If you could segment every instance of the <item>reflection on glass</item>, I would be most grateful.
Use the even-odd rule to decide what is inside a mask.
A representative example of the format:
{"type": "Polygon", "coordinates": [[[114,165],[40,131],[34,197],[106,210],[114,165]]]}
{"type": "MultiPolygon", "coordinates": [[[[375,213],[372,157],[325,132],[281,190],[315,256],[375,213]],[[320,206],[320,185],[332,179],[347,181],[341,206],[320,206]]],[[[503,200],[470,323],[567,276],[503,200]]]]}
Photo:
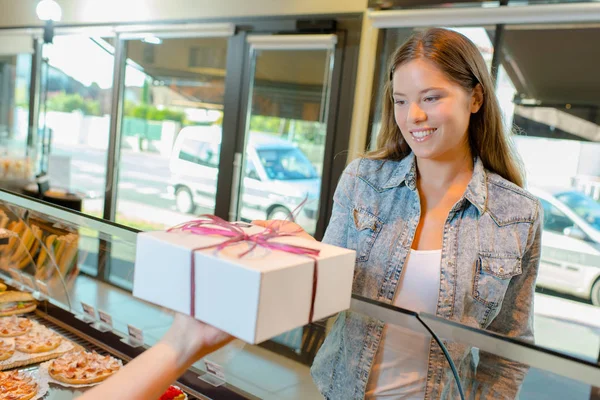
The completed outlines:
{"type": "MultiPolygon", "coordinates": [[[[505,340],[505,336],[499,335],[490,336],[481,330],[456,324],[430,315],[421,314],[421,318],[437,334],[444,338],[444,342],[460,374],[460,380],[467,399],[505,398],[534,399],[592,399],[591,393],[597,393],[598,387],[591,385],[596,383],[600,368],[591,363],[580,362],[576,364],[570,360],[540,348],[523,348],[518,345],[505,340]],[[472,369],[472,362],[477,367],[472,369]]],[[[448,399],[459,398],[456,393],[448,392],[448,399]]],[[[445,371],[448,376],[451,371],[445,371]]]]}
{"type": "Polygon", "coordinates": [[[82,211],[93,216],[102,216],[105,188],[106,165],[109,131],[114,55],[114,48],[101,38],[94,38],[79,36],[56,36],[52,44],[43,45],[42,85],[43,93],[40,105],[40,126],[42,138],[41,142],[50,141],[50,148],[42,148],[42,162],[41,169],[48,172],[52,187],[60,190],[74,192],[83,199],[82,211]]]}
{"type": "Polygon", "coordinates": [[[109,282],[114,284],[119,287],[129,290],[133,290],[133,284],[135,257],[135,244],[131,242],[118,237],[112,236],[110,240],[105,242],[102,250],[106,252],[106,255],[110,254],[110,258],[105,261],[109,282]]]}
{"type": "Polygon", "coordinates": [[[11,182],[19,181],[21,185],[35,174],[34,158],[31,149],[27,149],[28,123],[29,113],[29,92],[32,56],[32,45],[33,41],[32,37],[14,38],[5,37],[0,39],[0,44],[5,45],[7,40],[13,42],[9,47],[15,49],[15,42],[24,44],[23,53],[13,54],[0,53],[0,187],[5,187],[11,189],[18,189],[11,186],[11,182]]]}
{"type": "Polygon", "coordinates": [[[240,200],[241,218],[245,220],[262,219],[293,219],[309,233],[314,233],[318,216],[319,200],[327,123],[332,55],[328,50],[253,50],[253,79],[246,136],[245,169],[240,200]],[[301,210],[296,208],[306,200],[301,210]]]}
{"type": "Polygon", "coordinates": [[[126,71],[123,116],[121,131],[122,135],[117,203],[117,222],[144,230],[165,228],[190,219],[190,214],[214,213],[220,149],[227,42],[227,38],[186,38],[158,40],[152,43],[136,40],[127,41],[128,67],[126,71]]]}

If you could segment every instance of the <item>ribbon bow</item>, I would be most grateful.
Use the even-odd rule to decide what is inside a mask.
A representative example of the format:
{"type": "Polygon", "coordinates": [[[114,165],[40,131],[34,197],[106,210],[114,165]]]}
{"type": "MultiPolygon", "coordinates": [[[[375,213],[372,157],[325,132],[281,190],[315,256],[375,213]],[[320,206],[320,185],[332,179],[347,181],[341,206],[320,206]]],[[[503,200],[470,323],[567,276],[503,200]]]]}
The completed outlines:
{"type": "Polygon", "coordinates": [[[294,236],[295,232],[280,232],[273,223],[263,231],[250,235],[246,234],[243,229],[234,223],[226,221],[219,217],[213,215],[206,214],[199,216],[205,219],[199,219],[183,223],[167,230],[167,232],[178,231],[183,231],[201,235],[217,235],[229,238],[224,242],[212,245],[199,247],[192,249],[191,264],[191,300],[190,315],[195,318],[195,259],[194,254],[196,251],[214,248],[219,251],[229,246],[244,242],[251,243],[251,247],[237,257],[241,258],[252,252],[258,246],[274,250],[283,251],[289,253],[308,256],[313,259],[314,263],[313,282],[312,288],[311,303],[309,315],[309,323],[313,321],[314,311],[314,307],[318,277],[318,262],[316,257],[320,254],[320,250],[310,248],[306,247],[280,243],[270,241],[271,239],[289,236],[294,236]]]}

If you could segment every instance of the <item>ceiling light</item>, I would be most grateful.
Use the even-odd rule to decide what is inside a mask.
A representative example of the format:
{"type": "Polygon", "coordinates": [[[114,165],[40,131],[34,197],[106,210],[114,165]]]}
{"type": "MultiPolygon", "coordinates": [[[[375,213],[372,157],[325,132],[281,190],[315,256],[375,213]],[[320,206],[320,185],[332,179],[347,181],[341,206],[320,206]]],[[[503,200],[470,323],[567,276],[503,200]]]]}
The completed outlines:
{"type": "Polygon", "coordinates": [[[162,43],[162,40],[159,38],[155,36],[150,35],[143,38],[142,41],[146,43],[153,44],[157,45],[162,43]]]}
{"type": "Polygon", "coordinates": [[[62,16],[62,11],[60,5],[54,0],[41,0],[38,4],[36,8],[36,13],[39,19],[43,21],[52,21],[57,22],[61,20],[62,16]]]}

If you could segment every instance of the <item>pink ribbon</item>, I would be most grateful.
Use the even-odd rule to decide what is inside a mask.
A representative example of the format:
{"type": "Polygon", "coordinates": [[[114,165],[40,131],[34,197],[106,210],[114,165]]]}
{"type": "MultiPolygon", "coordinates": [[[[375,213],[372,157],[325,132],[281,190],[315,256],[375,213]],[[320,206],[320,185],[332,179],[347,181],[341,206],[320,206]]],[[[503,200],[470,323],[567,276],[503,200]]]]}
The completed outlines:
{"type": "Polygon", "coordinates": [[[309,323],[313,321],[314,309],[318,279],[318,262],[316,257],[321,252],[316,249],[288,244],[279,243],[270,241],[271,239],[289,236],[293,236],[300,231],[287,233],[281,232],[275,227],[276,223],[272,223],[263,231],[250,235],[246,234],[242,228],[219,217],[213,215],[205,214],[200,216],[206,219],[200,219],[187,222],[168,229],[167,232],[178,231],[184,231],[199,235],[217,235],[230,238],[223,242],[212,245],[199,247],[192,249],[191,264],[191,298],[190,315],[195,318],[195,259],[194,254],[196,251],[214,248],[219,251],[229,246],[237,244],[241,242],[248,242],[252,243],[251,247],[246,251],[240,254],[237,258],[241,258],[253,251],[257,246],[289,253],[307,256],[313,259],[314,265],[311,301],[309,316],[309,323]]]}

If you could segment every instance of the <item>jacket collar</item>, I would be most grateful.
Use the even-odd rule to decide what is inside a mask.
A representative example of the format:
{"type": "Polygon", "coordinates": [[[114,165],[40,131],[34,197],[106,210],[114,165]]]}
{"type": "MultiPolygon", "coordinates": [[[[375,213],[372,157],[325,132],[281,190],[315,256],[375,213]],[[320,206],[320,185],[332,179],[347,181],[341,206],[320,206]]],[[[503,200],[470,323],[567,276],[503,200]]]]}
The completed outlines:
{"type": "MultiPolygon", "coordinates": [[[[463,198],[467,200],[477,208],[482,215],[485,212],[487,199],[487,174],[482,162],[479,157],[475,157],[473,174],[471,180],[468,185],[463,198]]],[[[382,189],[388,189],[399,186],[404,182],[409,189],[416,191],[417,169],[416,158],[412,152],[400,161],[389,179],[382,189]]]]}

